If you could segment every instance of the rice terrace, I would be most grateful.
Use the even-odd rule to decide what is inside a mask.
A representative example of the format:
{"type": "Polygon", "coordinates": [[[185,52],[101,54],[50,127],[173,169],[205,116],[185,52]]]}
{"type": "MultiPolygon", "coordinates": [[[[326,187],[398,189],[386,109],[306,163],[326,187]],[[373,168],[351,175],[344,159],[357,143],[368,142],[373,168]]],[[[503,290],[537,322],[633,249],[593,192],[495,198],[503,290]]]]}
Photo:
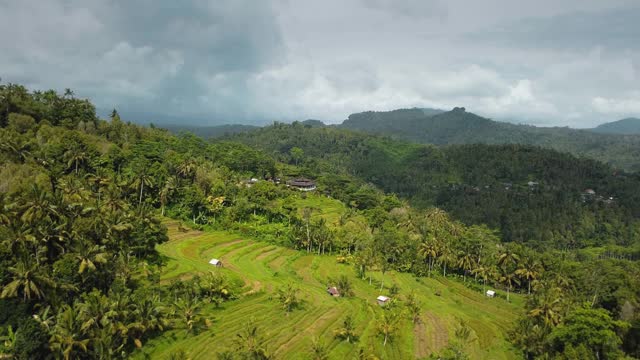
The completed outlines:
{"type": "Polygon", "coordinates": [[[351,359],[373,354],[382,359],[399,359],[422,358],[443,349],[463,326],[468,330],[464,348],[473,359],[505,359],[516,358],[516,353],[505,338],[510,327],[518,314],[522,299],[513,295],[509,304],[502,298],[486,298],[481,292],[467,288],[460,282],[439,277],[429,278],[391,271],[384,274],[384,288],[380,290],[381,272],[372,272],[372,280],[358,278],[352,265],[337,263],[335,255],[319,256],[250,239],[225,231],[200,231],[181,229],[179,222],[167,220],[170,241],[157,247],[159,252],[169,260],[160,278],[167,282],[213,271],[221,271],[241,288],[237,299],[217,307],[210,303],[204,312],[213,325],[194,336],[186,336],[183,329],[170,331],[151,341],[135,354],[135,358],[170,358],[179,352],[192,359],[209,359],[217,353],[234,349],[234,339],[249,322],[255,323],[261,333],[268,341],[267,349],[275,358],[290,359],[308,359],[314,340],[324,342],[331,359],[351,359]],[[376,329],[376,319],[380,310],[375,298],[381,294],[390,294],[391,287],[396,287],[397,294],[391,297],[401,299],[409,293],[415,294],[422,305],[417,322],[405,316],[400,322],[398,330],[386,344],[376,329]],[[276,288],[291,283],[300,290],[301,306],[286,314],[276,297],[276,288]],[[328,281],[340,274],[347,274],[353,285],[353,297],[334,297],[327,294],[328,281]],[[353,319],[358,340],[349,342],[333,336],[348,315],[353,319]],[[223,268],[217,269],[208,262],[212,257],[222,260],[223,268]]]}

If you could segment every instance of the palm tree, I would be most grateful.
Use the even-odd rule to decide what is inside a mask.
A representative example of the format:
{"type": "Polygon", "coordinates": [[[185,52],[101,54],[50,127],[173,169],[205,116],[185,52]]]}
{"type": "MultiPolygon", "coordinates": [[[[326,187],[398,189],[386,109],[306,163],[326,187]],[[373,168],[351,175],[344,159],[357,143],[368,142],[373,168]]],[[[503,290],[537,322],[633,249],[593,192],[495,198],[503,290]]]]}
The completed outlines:
{"type": "Polygon", "coordinates": [[[66,360],[76,357],[77,352],[87,352],[90,339],[85,338],[85,333],[81,328],[79,319],[75,309],[67,305],[58,313],[56,324],[53,330],[52,336],[50,340],[50,346],[51,350],[61,355],[66,360]]]}
{"type": "Polygon", "coordinates": [[[24,223],[33,224],[45,221],[52,221],[53,217],[58,215],[58,209],[53,200],[48,192],[43,190],[40,186],[33,184],[31,187],[25,198],[25,202],[21,207],[22,212],[21,219],[24,223]]]}
{"type": "Polygon", "coordinates": [[[132,189],[133,188],[139,188],[139,206],[141,206],[143,197],[144,188],[145,186],[149,187],[153,186],[153,180],[151,176],[147,174],[143,171],[141,171],[133,180],[131,184],[132,189]]]}
{"type": "Polygon", "coordinates": [[[271,355],[269,354],[266,346],[267,342],[260,333],[260,328],[255,324],[255,320],[251,319],[245,326],[242,332],[236,334],[235,342],[237,353],[243,354],[243,358],[253,360],[267,360],[271,359],[271,355]]]}
{"type": "Polygon", "coordinates": [[[76,259],[80,262],[78,272],[79,274],[83,274],[87,270],[91,272],[96,271],[96,264],[103,264],[107,263],[108,254],[104,248],[106,247],[95,244],[90,244],[87,240],[79,239],[74,249],[76,259]]]}
{"type": "Polygon", "coordinates": [[[420,244],[418,251],[418,255],[426,261],[428,259],[428,274],[430,278],[431,272],[433,265],[434,260],[438,254],[438,249],[435,238],[431,237],[430,239],[420,244]]]}
{"type": "Polygon", "coordinates": [[[329,357],[327,348],[325,344],[321,340],[317,338],[313,338],[310,350],[311,354],[311,359],[314,360],[327,360],[329,357]]]}
{"type": "Polygon", "coordinates": [[[447,267],[450,265],[455,263],[456,259],[455,254],[451,250],[449,245],[447,242],[443,242],[442,246],[441,246],[439,255],[438,259],[438,263],[442,264],[443,270],[443,276],[446,277],[447,271],[447,267]]]}
{"type": "Polygon", "coordinates": [[[80,149],[76,148],[67,151],[64,155],[67,160],[67,167],[73,167],[76,175],[78,174],[79,166],[80,164],[84,164],[88,159],[88,154],[80,149]]]}
{"type": "Polygon", "coordinates": [[[292,283],[288,283],[288,284],[284,286],[279,288],[277,292],[278,298],[286,312],[287,316],[292,310],[300,304],[300,299],[298,298],[298,294],[299,290],[292,283]]]}
{"type": "Polygon", "coordinates": [[[485,293],[486,289],[486,284],[487,280],[491,278],[495,273],[495,269],[489,266],[485,265],[486,266],[482,266],[474,268],[471,272],[477,277],[479,276],[482,279],[483,283],[483,294],[485,293]]]}
{"type": "Polygon", "coordinates": [[[469,252],[462,250],[460,250],[458,256],[458,260],[457,264],[459,268],[463,270],[463,280],[466,284],[466,276],[467,272],[472,270],[474,267],[475,261],[475,257],[469,252]]]}
{"type": "Polygon", "coordinates": [[[343,322],[342,327],[334,330],[334,335],[336,338],[345,339],[350,344],[351,340],[356,338],[355,329],[355,324],[352,316],[348,314],[343,322]]]}
{"type": "Polygon", "coordinates": [[[196,162],[192,159],[191,158],[186,160],[179,165],[177,169],[177,174],[182,177],[191,179],[193,182],[193,179],[195,175],[195,171],[197,166],[196,162]]]}
{"type": "Polygon", "coordinates": [[[497,265],[501,267],[510,267],[508,266],[513,265],[517,266],[520,260],[520,256],[516,253],[512,251],[509,247],[506,247],[503,252],[498,255],[498,258],[497,265]]]}
{"type": "Polygon", "coordinates": [[[532,318],[540,320],[548,327],[555,327],[561,322],[562,302],[562,298],[559,296],[555,296],[553,291],[548,291],[543,298],[541,298],[537,306],[530,310],[528,315],[532,318]]]}
{"type": "Polygon", "coordinates": [[[400,314],[395,310],[383,310],[378,318],[377,325],[377,329],[380,334],[384,336],[383,346],[385,346],[388,340],[395,332],[399,327],[400,318],[400,314]]]}
{"type": "Polygon", "coordinates": [[[170,177],[165,181],[164,185],[160,191],[159,197],[161,205],[161,215],[164,216],[165,208],[166,205],[169,201],[170,196],[172,195],[176,188],[176,181],[174,177],[170,177]]]}
{"type": "Polygon", "coordinates": [[[202,302],[194,298],[187,296],[188,297],[179,298],[174,304],[174,309],[176,317],[183,325],[188,333],[194,332],[197,333],[207,322],[200,315],[202,304],[202,302]]]}
{"type": "Polygon", "coordinates": [[[499,282],[505,284],[507,287],[507,300],[509,303],[510,299],[510,291],[513,285],[514,284],[518,285],[519,281],[516,274],[508,271],[503,268],[502,269],[502,273],[499,279],[499,282]]]}
{"type": "Polygon", "coordinates": [[[39,299],[44,298],[46,294],[45,290],[51,288],[55,288],[55,282],[50,278],[39,268],[35,262],[30,264],[20,259],[15,266],[7,268],[11,274],[12,281],[5,286],[0,294],[0,298],[17,297],[19,293],[22,293],[23,301],[31,300],[34,297],[39,299]]]}
{"type": "Polygon", "coordinates": [[[527,281],[528,289],[528,294],[531,295],[531,286],[532,282],[538,278],[542,269],[541,265],[534,259],[528,256],[523,262],[519,264],[519,268],[514,273],[520,276],[527,281]]]}
{"type": "Polygon", "coordinates": [[[145,333],[164,330],[168,324],[168,320],[166,317],[166,310],[160,300],[159,296],[155,295],[149,297],[145,297],[142,301],[138,303],[132,315],[137,320],[127,325],[129,330],[128,333],[134,339],[134,343],[138,347],[142,347],[142,338],[145,333]]]}

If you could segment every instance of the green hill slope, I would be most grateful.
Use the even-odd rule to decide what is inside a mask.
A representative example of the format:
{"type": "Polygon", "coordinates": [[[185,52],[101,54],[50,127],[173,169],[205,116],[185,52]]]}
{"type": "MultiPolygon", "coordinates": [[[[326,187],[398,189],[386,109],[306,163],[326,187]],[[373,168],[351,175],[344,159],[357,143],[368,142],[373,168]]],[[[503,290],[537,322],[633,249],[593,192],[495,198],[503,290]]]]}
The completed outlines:
{"type": "Polygon", "coordinates": [[[551,128],[518,125],[494,121],[468,112],[463,108],[456,108],[451,111],[435,114],[424,114],[419,109],[398,110],[386,112],[365,112],[351,115],[339,126],[344,128],[391,136],[419,143],[442,144],[520,144],[540,146],[595,159],[619,168],[629,170],[640,170],[640,135],[620,135],[597,133],[591,131],[557,127],[551,128]]]}
{"type": "Polygon", "coordinates": [[[601,133],[618,134],[622,134],[629,135],[636,134],[634,135],[640,134],[640,119],[636,118],[628,118],[624,119],[599,125],[595,128],[591,129],[591,131],[601,133]]]}
{"type": "Polygon", "coordinates": [[[460,320],[464,321],[472,332],[465,348],[472,359],[516,359],[516,353],[506,340],[507,332],[520,310],[522,299],[515,296],[510,304],[501,298],[488,298],[453,281],[442,278],[432,279],[418,279],[408,274],[389,272],[384,274],[386,287],[380,292],[381,273],[373,273],[372,285],[367,279],[356,278],[351,266],[337,263],[335,256],[316,256],[262,242],[258,242],[226,232],[179,232],[177,222],[171,220],[168,224],[170,241],[160,246],[159,251],[169,259],[162,277],[166,281],[177,278],[183,279],[212,271],[208,261],[212,257],[221,259],[224,264],[223,273],[243,283],[243,298],[223,304],[219,309],[212,305],[205,309],[206,316],[212,318],[215,326],[195,336],[185,336],[183,331],[172,331],[148,343],[134,358],[167,358],[179,349],[185,350],[191,359],[210,359],[218,352],[234,349],[235,336],[227,335],[240,333],[246,323],[255,320],[262,334],[269,339],[268,349],[278,359],[307,359],[313,338],[320,338],[326,345],[330,359],[356,358],[360,349],[383,358],[405,359],[422,357],[441,350],[453,339],[460,320]],[[414,291],[422,303],[421,322],[415,325],[408,318],[401,321],[399,331],[387,345],[383,347],[383,339],[376,334],[375,316],[381,311],[375,301],[379,294],[389,295],[391,283],[401,290],[395,297],[399,299],[414,291]],[[304,300],[303,307],[286,316],[275,296],[276,287],[291,283],[299,288],[304,300]],[[329,278],[346,273],[353,283],[354,297],[334,298],[325,293],[329,278]],[[354,345],[333,337],[333,333],[348,315],[354,318],[359,339],[354,345]]]}

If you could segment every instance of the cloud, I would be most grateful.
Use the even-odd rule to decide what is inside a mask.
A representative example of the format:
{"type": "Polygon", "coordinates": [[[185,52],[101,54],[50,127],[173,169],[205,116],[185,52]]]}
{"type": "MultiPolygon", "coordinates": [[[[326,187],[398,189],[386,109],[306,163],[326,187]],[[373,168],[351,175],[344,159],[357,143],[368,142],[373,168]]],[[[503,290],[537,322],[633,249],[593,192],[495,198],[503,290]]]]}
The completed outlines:
{"type": "Polygon", "coordinates": [[[117,107],[122,113],[162,115],[205,123],[286,121],[313,117],[338,122],[353,112],[418,106],[448,109],[459,105],[482,115],[548,124],[586,126],[638,112],[637,104],[640,61],[639,28],[636,23],[640,10],[631,0],[584,0],[578,3],[543,0],[529,4],[500,0],[477,2],[465,0],[328,0],[321,2],[281,0],[262,1],[238,0],[193,0],[178,2],[166,0],[24,0],[0,2],[0,78],[39,89],[72,87],[79,96],[89,97],[101,108],[117,107]]]}
{"type": "Polygon", "coordinates": [[[613,98],[595,97],[592,101],[593,108],[597,111],[605,114],[612,113],[622,115],[627,115],[640,114],[640,91],[639,91],[626,98],[619,98],[615,99],[613,98]]]}

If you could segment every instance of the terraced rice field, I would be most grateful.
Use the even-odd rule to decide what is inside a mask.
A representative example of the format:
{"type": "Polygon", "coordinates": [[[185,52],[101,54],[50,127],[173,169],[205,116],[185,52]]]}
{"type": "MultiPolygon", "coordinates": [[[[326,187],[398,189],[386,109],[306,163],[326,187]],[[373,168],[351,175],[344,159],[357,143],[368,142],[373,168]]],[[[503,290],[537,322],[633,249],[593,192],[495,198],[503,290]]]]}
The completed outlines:
{"type": "Polygon", "coordinates": [[[233,338],[249,320],[255,319],[269,342],[268,350],[278,359],[308,359],[312,337],[318,337],[328,346],[331,359],[355,359],[360,348],[383,359],[408,359],[424,357],[443,348],[453,338],[456,325],[463,318],[473,331],[467,350],[473,359],[511,359],[517,356],[505,339],[506,332],[517,315],[518,307],[501,299],[489,299],[455,281],[437,277],[433,279],[417,278],[409,274],[390,272],[384,275],[384,285],[398,284],[401,294],[415,291],[423,305],[422,322],[415,327],[409,319],[403,321],[401,329],[386,346],[376,332],[375,311],[379,311],[375,302],[377,296],[388,292],[387,288],[379,292],[380,273],[375,273],[373,284],[356,277],[352,266],[336,263],[335,256],[318,256],[247,239],[225,232],[178,231],[178,222],[168,222],[170,241],[159,246],[159,251],[169,259],[162,276],[163,280],[189,277],[212,270],[209,259],[216,258],[223,260],[223,271],[232,279],[244,284],[241,297],[218,308],[211,306],[206,308],[207,316],[214,321],[209,329],[197,335],[186,336],[183,330],[177,329],[149,342],[134,356],[138,358],[165,359],[178,349],[186,350],[190,359],[214,359],[217,352],[233,349],[233,338]],[[292,281],[300,290],[303,306],[287,316],[274,296],[277,287],[292,281]],[[352,280],[355,296],[350,298],[333,298],[326,293],[327,278],[346,273],[352,280]],[[333,330],[339,327],[348,313],[355,319],[359,341],[353,345],[333,338],[333,330]]]}

